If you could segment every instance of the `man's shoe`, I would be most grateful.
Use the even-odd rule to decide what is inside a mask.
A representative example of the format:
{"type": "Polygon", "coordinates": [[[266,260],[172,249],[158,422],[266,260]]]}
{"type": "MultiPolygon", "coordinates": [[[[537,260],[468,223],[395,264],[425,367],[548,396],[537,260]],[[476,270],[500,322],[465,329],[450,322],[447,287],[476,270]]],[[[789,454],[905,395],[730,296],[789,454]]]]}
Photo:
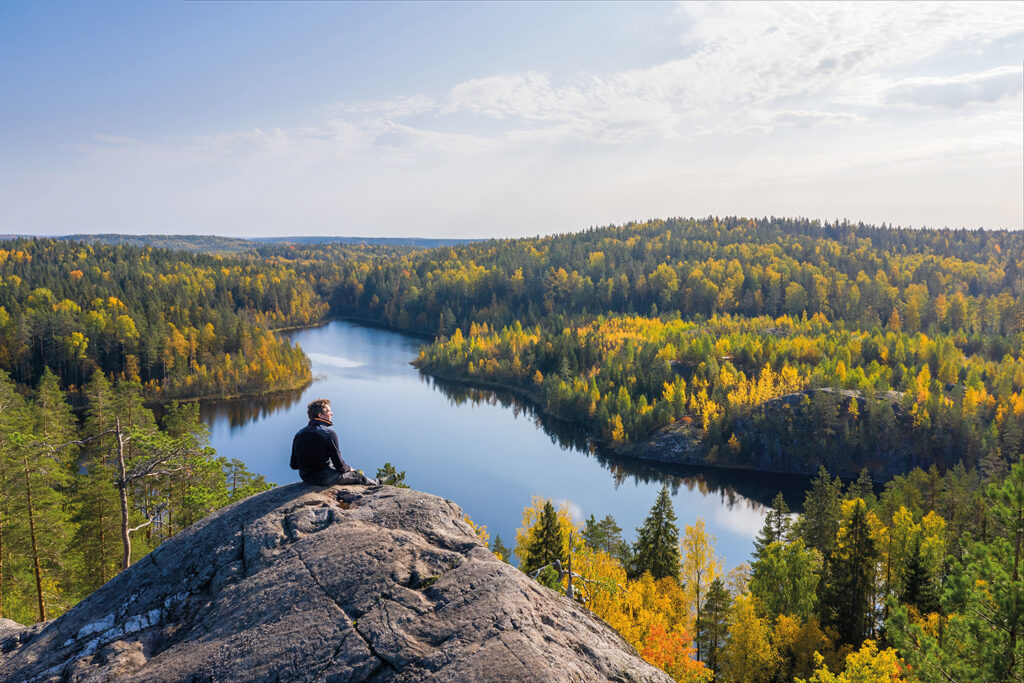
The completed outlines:
{"type": "Polygon", "coordinates": [[[390,485],[396,482],[398,478],[396,474],[390,474],[378,480],[377,483],[379,485],[390,485]]]}

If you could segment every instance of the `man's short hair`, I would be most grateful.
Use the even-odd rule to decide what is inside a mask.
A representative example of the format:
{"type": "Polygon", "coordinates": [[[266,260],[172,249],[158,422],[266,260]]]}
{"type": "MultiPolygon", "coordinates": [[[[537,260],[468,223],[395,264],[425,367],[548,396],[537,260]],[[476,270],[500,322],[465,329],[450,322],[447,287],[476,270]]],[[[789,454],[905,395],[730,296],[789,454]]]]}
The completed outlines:
{"type": "Polygon", "coordinates": [[[307,409],[308,419],[314,419],[320,415],[326,407],[330,405],[330,400],[321,398],[313,401],[308,404],[307,409]]]}

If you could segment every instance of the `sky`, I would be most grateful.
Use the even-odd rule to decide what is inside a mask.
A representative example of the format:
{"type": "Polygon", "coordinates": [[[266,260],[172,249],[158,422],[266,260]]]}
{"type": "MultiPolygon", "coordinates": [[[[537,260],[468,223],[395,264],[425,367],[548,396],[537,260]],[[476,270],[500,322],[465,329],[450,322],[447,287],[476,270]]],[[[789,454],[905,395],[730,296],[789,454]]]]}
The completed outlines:
{"type": "Polygon", "coordinates": [[[918,227],[1023,228],[1024,197],[1024,3],[654,3],[77,2],[5,0],[0,6],[0,234],[159,233],[247,236],[322,235],[473,238],[541,235],[670,216],[798,216],[918,227]]]}

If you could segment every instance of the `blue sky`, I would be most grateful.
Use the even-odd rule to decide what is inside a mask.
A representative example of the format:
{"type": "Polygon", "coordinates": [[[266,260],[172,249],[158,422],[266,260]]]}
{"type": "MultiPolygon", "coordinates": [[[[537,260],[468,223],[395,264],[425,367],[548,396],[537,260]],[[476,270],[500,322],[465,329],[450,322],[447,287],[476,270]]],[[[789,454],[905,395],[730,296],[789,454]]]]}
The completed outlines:
{"type": "Polygon", "coordinates": [[[139,2],[112,3],[4,2],[0,15],[0,233],[61,234],[76,232],[197,233],[249,236],[296,234],[475,237],[545,234],[657,216],[782,215],[943,227],[1022,227],[1024,172],[1024,3],[966,4],[527,3],[139,2]]]}

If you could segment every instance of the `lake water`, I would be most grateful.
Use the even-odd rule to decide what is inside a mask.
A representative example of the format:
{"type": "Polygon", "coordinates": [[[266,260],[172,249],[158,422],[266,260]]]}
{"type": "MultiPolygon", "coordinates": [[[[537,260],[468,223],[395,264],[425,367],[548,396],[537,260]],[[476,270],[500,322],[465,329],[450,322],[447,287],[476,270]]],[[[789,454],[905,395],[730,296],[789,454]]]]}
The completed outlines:
{"type": "Polygon", "coordinates": [[[801,502],[804,479],[640,464],[591,450],[584,434],[568,425],[540,419],[534,410],[506,395],[436,382],[409,365],[423,340],[346,321],[334,321],[320,327],[288,333],[310,356],[315,380],[306,390],[287,396],[204,404],[203,419],[211,427],[211,443],[220,455],[238,459],[279,485],[298,480],[288,464],[292,437],[306,422],[305,404],[319,397],[330,398],[345,461],[372,476],[386,461],[407,472],[406,482],[413,488],[454,500],[477,524],[485,524],[493,538],[497,533],[511,549],[523,509],[537,495],[568,505],[577,520],[613,514],[627,542],[633,542],[663,483],[669,483],[679,530],[702,516],[729,568],[748,560],[769,500],[781,489],[792,507],[801,502]]]}

